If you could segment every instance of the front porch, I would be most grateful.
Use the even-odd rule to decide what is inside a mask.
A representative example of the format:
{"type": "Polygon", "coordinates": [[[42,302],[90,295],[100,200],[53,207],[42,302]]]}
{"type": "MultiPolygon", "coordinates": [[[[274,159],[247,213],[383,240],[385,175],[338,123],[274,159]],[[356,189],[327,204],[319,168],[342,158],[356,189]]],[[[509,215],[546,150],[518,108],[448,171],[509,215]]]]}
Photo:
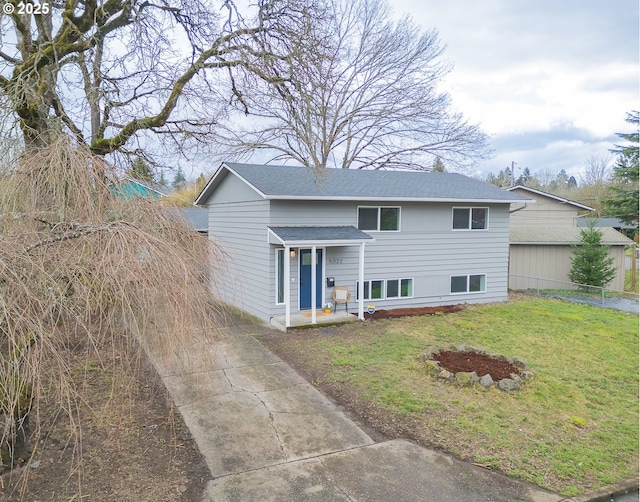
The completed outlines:
{"type": "MultiPolygon", "coordinates": [[[[290,315],[290,319],[289,328],[310,328],[325,325],[344,324],[359,321],[358,316],[344,311],[333,311],[326,315],[324,311],[318,310],[316,313],[316,320],[314,325],[312,322],[311,312],[300,312],[290,315]]],[[[281,331],[287,331],[285,316],[272,317],[270,324],[281,331]]]]}
{"type": "MultiPolygon", "coordinates": [[[[333,276],[328,280],[325,268],[325,248],[333,247],[358,246],[358,284],[364,284],[364,266],[365,244],[375,239],[353,226],[300,226],[292,227],[268,226],[268,242],[280,247],[280,258],[276,259],[279,267],[276,271],[276,279],[278,303],[285,305],[285,316],[270,319],[272,324],[281,326],[285,331],[289,327],[298,327],[321,324],[334,324],[338,322],[349,322],[351,316],[333,312],[327,315],[323,311],[309,310],[312,306],[320,307],[327,298],[325,287],[334,287],[333,276]],[[295,275],[292,275],[291,264],[292,259],[297,267],[297,285],[295,275]],[[294,313],[294,309],[298,309],[298,313],[294,313]]],[[[356,302],[358,310],[357,319],[364,319],[364,299],[360,298],[356,302]]]]}

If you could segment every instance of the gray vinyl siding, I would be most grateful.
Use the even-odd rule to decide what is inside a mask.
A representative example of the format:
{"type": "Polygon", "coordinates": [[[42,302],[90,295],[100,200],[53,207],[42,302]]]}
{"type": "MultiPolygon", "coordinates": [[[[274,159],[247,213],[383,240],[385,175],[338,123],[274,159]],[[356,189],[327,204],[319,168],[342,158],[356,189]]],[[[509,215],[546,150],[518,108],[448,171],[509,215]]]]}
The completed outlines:
{"type": "MultiPolygon", "coordinates": [[[[306,225],[327,226],[356,225],[355,206],[353,202],[330,201],[285,201],[273,200],[271,206],[269,224],[275,226],[291,226],[306,225]]],[[[358,273],[358,246],[353,247],[329,247],[323,249],[325,266],[324,272],[323,291],[324,295],[323,303],[332,302],[332,288],[326,287],[326,277],[336,277],[336,285],[342,285],[347,283],[339,281],[345,274],[337,274],[342,270],[347,270],[356,277],[358,273]],[[328,257],[346,257],[346,261],[341,265],[334,265],[329,263],[328,257]]],[[[298,255],[295,259],[285,258],[290,260],[290,271],[291,277],[290,288],[292,312],[297,311],[299,304],[299,284],[298,255]]],[[[285,314],[285,305],[276,305],[274,300],[273,304],[274,315],[281,316],[285,314]]],[[[271,297],[275,298],[276,279],[274,266],[270,279],[273,293],[271,297]]],[[[272,261],[275,263],[275,252],[276,246],[272,246],[272,261]]],[[[353,295],[354,291],[352,284],[347,284],[353,295]]]]}
{"type": "Polygon", "coordinates": [[[262,196],[246,183],[234,175],[226,174],[220,182],[216,189],[207,201],[209,205],[214,204],[237,203],[248,201],[265,200],[262,196]]]}
{"type": "Polygon", "coordinates": [[[357,216],[354,208],[356,207],[354,202],[344,201],[291,201],[271,200],[270,224],[276,226],[291,226],[306,225],[327,226],[356,225],[357,216]]]}
{"type": "Polygon", "coordinates": [[[211,240],[221,246],[226,258],[224,265],[217,276],[213,278],[214,288],[222,300],[243,310],[263,319],[269,319],[273,302],[274,293],[269,280],[271,274],[270,247],[267,243],[266,229],[269,216],[269,201],[263,199],[243,182],[234,176],[226,176],[209,200],[209,235],[211,240]]]}
{"type": "MultiPolygon", "coordinates": [[[[378,308],[392,308],[431,305],[501,301],[507,300],[509,213],[507,204],[491,204],[405,203],[403,204],[382,204],[382,206],[401,206],[401,227],[399,232],[369,232],[376,240],[365,247],[365,280],[413,279],[414,295],[410,298],[368,301],[378,308]],[[489,226],[488,230],[452,231],[452,208],[454,207],[489,207],[489,226]],[[450,276],[486,274],[486,292],[454,295],[450,295],[450,276]]],[[[332,202],[272,201],[270,225],[357,225],[357,207],[376,205],[369,202],[332,202]]],[[[336,285],[348,285],[354,299],[351,307],[355,308],[355,294],[358,275],[358,246],[326,248],[325,277],[334,277],[336,285]]],[[[325,301],[331,301],[331,288],[325,288],[325,301]]],[[[297,296],[297,284],[292,287],[292,298],[297,296]]],[[[298,265],[292,261],[292,274],[298,265]]]]}
{"type": "MultiPolygon", "coordinates": [[[[503,301],[507,300],[509,219],[509,204],[398,203],[377,204],[370,201],[304,201],[264,200],[260,194],[234,175],[225,175],[208,200],[209,237],[221,246],[227,258],[224,266],[214,279],[215,288],[222,300],[268,321],[271,317],[285,315],[285,305],[276,305],[276,250],[280,247],[268,243],[267,227],[306,225],[326,226],[357,225],[357,207],[362,206],[400,207],[400,232],[367,232],[376,239],[365,246],[365,280],[413,279],[413,297],[365,301],[381,309],[434,305],[503,301]],[[488,230],[452,231],[452,211],[453,207],[489,207],[488,230]],[[486,273],[486,293],[450,295],[450,276],[486,273]]],[[[324,302],[331,301],[332,288],[326,286],[326,277],[335,277],[335,285],[347,285],[353,297],[349,310],[356,310],[356,283],[358,279],[359,245],[324,248],[324,274],[322,278],[324,302]]],[[[284,257],[289,260],[291,281],[285,286],[290,288],[292,313],[298,311],[298,253],[296,258],[284,257]]]]}

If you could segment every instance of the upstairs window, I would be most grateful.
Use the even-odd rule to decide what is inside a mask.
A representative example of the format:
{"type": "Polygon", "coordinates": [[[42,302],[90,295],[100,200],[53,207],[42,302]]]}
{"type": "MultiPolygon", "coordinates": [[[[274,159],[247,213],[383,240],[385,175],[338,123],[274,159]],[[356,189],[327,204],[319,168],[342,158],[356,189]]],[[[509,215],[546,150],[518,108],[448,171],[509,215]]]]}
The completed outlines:
{"type": "Polygon", "coordinates": [[[358,229],[365,231],[399,231],[400,225],[400,207],[358,207],[358,229]]]}
{"type": "Polygon", "coordinates": [[[488,228],[488,208],[470,208],[453,208],[453,230],[484,230],[488,228]]]}

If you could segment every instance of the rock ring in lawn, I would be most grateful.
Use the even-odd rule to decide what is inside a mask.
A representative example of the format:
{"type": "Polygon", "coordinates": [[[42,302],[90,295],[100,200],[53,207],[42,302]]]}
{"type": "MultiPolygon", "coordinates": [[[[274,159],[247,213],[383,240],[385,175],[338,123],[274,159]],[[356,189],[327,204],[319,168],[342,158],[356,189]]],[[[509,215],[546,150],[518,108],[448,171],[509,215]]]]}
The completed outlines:
{"type": "Polygon", "coordinates": [[[478,384],[487,389],[494,386],[503,391],[517,391],[524,382],[533,378],[535,374],[524,361],[516,358],[508,359],[504,356],[495,354],[490,354],[483,350],[464,345],[458,347],[448,346],[442,349],[429,347],[422,355],[426,371],[440,380],[446,381],[461,386],[472,386],[478,384]]]}

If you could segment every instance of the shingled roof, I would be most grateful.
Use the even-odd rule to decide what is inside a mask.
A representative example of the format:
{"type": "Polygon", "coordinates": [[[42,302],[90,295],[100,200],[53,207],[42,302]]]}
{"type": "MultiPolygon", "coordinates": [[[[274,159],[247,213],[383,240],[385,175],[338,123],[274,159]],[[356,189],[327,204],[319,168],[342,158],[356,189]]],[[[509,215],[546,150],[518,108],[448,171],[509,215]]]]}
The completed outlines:
{"type": "Polygon", "coordinates": [[[223,163],[196,200],[196,204],[204,204],[224,176],[231,172],[241,178],[259,194],[266,199],[350,200],[367,200],[420,201],[504,203],[531,201],[526,198],[481,181],[458,174],[450,173],[436,173],[417,171],[396,171],[331,169],[313,170],[305,167],[227,163],[223,163]]]}
{"type": "MultiPolygon", "coordinates": [[[[548,226],[546,227],[512,227],[510,230],[510,244],[560,245],[579,244],[581,240],[580,232],[581,228],[573,227],[558,227],[548,226]]],[[[612,228],[599,228],[603,235],[601,242],[604,245],[632,245],[633,241],[612,228]]]]}
{"type": "Polygon", "coordinates": [[[353,226],[298,226],[294,227],[286,226],[270,226],[269,229],[275,240],[281,243],[299,243],[315,241],[326,243],[331,242],[352,242],[373,241],[373,237],[353,226]]]}

